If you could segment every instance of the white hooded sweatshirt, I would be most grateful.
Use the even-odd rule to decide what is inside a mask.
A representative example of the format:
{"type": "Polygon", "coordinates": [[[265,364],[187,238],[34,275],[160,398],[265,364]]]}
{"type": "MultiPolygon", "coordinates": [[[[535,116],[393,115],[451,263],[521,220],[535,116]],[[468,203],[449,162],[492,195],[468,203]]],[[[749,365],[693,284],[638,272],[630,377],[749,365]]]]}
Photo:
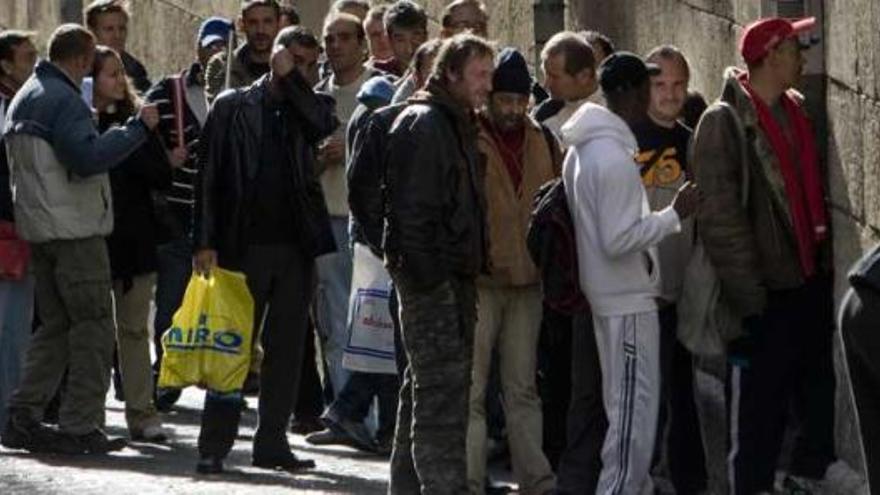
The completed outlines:
{"type": "Polygon", "coordinates": [[[679,217],[671,206],[657,212],[651,212],[635,159],[638,148],[637,141],[628,126],[621,118],[604,107],[587,102],[562,127],[562,141],[568,150],[563,167],[563,180],[575,231],[578,256],[580,284],[596,316],[608,317],[652,311],[657,309],[655,298],[659,296],[659,260],[655,246],[665,237],[680,230],[679,217]]]}

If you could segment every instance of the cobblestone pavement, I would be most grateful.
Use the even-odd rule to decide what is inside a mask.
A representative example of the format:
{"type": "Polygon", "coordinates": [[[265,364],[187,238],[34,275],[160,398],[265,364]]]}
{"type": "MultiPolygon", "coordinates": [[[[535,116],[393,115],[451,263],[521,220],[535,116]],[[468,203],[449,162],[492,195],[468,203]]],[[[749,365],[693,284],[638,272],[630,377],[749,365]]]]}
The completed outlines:
{"type": "MultiPolygon", "coordinates": [[[[185,392],[176,410],[165,416],[166,425],[174,429],[175,437],[165,445],[134,443],[119,453],[103,456],[64,457],[60,456],[36,456],[23,452],[0,449],[0,495],[63,494],[162,495],[169,494],[283,494],[297,493],[320,494],[384,494],[387,486],[388,474],[387,460],[343,447],[314,447],[306,444],[301,436],[289,434],[297,456],[314,459],[317,465],[315,470],[298,475],[250,467],[250,454],[256,422],[256,410],[250,409],[244,414],[238,440],[226,464],[231,472],[213,476],[196,475],[194,468],[198,456],[196,448],[203,392],[191,388],[185,392]]],[[[123,404],[108,396],[107,409],[108,434],[127,436],[123,415],[123,404]]],[[[251,408],[255,407],[256,399],[248,398],[251,408]]]]}
{"type": "MultiPolygon", "coordinates": [[[[203,393],[195,389],[187,389],[176,410],[165,416],[166,425],[175,430],[175,438],[166,445],[135,443],[119,453],[96,457],[35,456],[22,452],[0,449],[0,495],[87,494],[137,495],[168,494],[206,494],[210,495],[303,493],[314,494],[347,494],[368,495],[385,493],[389,474],[387,460],[344,447],[316,447],[306,444],[301,436],[290,434],[289,438],[298,456],[315,459],[317,466],[316,470],[295,475],[250,467],[251,442],[256,422],[256,411],[250,408],[244,415],[239,438],[226,464],[230,472],[216,476],[195,475],[194,468],[197,458],[196,441],[198,434],[203,393]]],[[[710,478],[710,494],[726,494],[723,386],[711,373],[701,372],[697,375],[698,399],[707,450],[710,478]]],[[[838,462],[830,467],[821,493],[829,495],[859,495],[867,493],[863,480],[844,463],[838,462]]],[[[114,435],[126,436],[122,404],[108,395],[107,408],[108,433],[114,435]]],[[[510,474],[496,465],[492,470],[494,479],[510,482],[510,474]]],[[[662,494],[672,493],[669,483],[658,478],[658,487],[662,494]]],[[[256,399],[248,398],[251,407],[256,406],[256,399]]]]}

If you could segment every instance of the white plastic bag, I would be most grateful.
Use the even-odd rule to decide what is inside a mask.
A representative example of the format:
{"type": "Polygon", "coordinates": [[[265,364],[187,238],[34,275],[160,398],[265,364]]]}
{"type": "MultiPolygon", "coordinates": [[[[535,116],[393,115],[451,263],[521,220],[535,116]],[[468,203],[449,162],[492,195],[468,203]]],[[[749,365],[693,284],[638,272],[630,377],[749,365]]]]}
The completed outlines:
{"type": "Polygon", "coordinates": [[[353,271],[348,321],[349,333],[349,341],[344,352],[343,365],[348,370],[372,373],[397,374],[393,321],[389,307],[391,279],[381,259],[377,257],[363,244],[355,243],[353,250],[353,271]]]}

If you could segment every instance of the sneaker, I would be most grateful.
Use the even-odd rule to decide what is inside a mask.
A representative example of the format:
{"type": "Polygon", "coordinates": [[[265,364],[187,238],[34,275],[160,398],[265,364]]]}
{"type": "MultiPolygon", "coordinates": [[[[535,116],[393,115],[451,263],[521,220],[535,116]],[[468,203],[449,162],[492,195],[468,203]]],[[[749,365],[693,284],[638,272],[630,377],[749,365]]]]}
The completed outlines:
{"type": "Polygon", "coordinates": [[[78,441],[82,449],[82,453],[87,454],[104,454],[121,450],[127,446],[127,441],[122,438],[110,438],[101,429],[97,429],[89,433],[72,437],[78,441]]]}
{"type": "Polygon", "coordinates": [[[132,431],[131,436],[132,440],[153,443],[164,443],[171,437],[171,430],[165,428],[158,424],[154,425],[151,425],[141,430],[136,430],[132,431]]]}
{"type": "Polygon", "coordinates": [[[213,474],[220,474],[224,471],[222,458],[209,456],[205,456],[200,458],[196,466],[196,472],[200,474],[204,474],[208,475],[213,474]]]}
{"type": "Polygon", "coordinates": [[[315,462],[310,459],[299,459],[291,452],[288,453],[277,456],[268,456],[266,457],[254,455],[252,462],[253,466],[266,469],[287,471],[288,472],[294,472],[315,468],[315,462]]]}

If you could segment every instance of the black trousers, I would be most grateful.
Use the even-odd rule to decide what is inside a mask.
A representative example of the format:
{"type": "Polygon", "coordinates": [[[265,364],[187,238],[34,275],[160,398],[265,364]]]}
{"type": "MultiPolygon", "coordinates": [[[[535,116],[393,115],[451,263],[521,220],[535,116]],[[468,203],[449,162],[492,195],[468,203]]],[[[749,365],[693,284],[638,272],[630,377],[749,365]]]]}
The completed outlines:
{"type": "Polygon", "coordinates": [[[827,467],[835,458],[833,442],[834,434],[835,381],[832,358],[833,312],[829,278],[814,278],[799,288],[769,292],[767,307],[751,340],[749,367],[731,366],[727,384],[730,432],[729,478],[732,482],[731,493],[742,495],[771,490],[789,417],[795,418],[796,438],[789,470],[791,474],[821,479],[827,467]]]}
{"type": "Polygon", "coordinates": [[[305,340],[305,349],[302,361],[301,380],[294,415],[297,420],[317,420],[323,411],[324,405],[323,391],[321,385],[316,356],[315,332],[313,324],[310,320],[305,340]]]}
{"type": "Polygon", "coordinates": [[[538,391],[542,404],[544,453],[553,468],[557,468],[562,454],[567,444],[567,428],[566,424],[572,387],[572,363],[570,358],[572,350],[572,316],[555,311],[544,305],[538,347],[537,375],[538,391]]]}
{"type": "Polygon", "coordinates": [[[588,312],[574,316],[571,337],[571,395],[567,419],[567,440],[565,449],[562,453],[557,470],[557,493],[568,495],[591,495],[595,493],[601,469],[601,452],[608,425],[602,398],[602,381],[598,350],[592,324],[592,317],[588,312]]]}
{"type": "Polygon", "coordinates": [[[659,412],[657,441],[655,451],[659,454],[665,449],[671,480],[678,495],[698,494],[707,488],[707,478],[706,463],[701,427],[694,394],[694,364],[693,355],[677,340],[677,313],[675,304],[665,307],[659,311],[661,354],[661,406],[659,412]]]}
{"type": "Polygon", "coordinates": [[[877,493],[880,488],[880,292],[865,289],[858,292],[851,290],[846,296],[841,315],[840,327],[856,411],[859,422],[860,433],[865,460],[869,487],[868,493],[877,493]]]}
{"type": "MultiPolygon", "coordinates": [[[[289,456],[290,449],[285,432],[298,394],[308,325],[308,308],[312,299],[314,263],[296,245],[288,244],[250,245],[242,267],[255,303],[254,324],[256,328],[263,322],[261,339],[264,350],[264,357],[260,371],[259,421],[253,448],[253,457],[289,456]]],[[[240,397],[230,393],[222,396],[209,393],[206,398],[199,441],[200,454],[222,457],[227,455],[235,438],[240,414],[240,397]]]]}

